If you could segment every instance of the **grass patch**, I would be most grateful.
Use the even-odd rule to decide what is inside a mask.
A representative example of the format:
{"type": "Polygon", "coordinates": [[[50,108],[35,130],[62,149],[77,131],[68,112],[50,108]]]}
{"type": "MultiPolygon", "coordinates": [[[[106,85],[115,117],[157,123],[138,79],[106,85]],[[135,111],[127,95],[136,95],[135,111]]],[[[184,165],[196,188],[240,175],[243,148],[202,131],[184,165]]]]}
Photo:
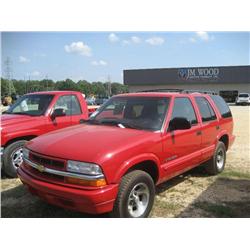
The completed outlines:
{"type": "Polygon", "coordinates": [[[219,204],[210,203],[206,202],[198,202],[194,204],[195,207],[201,209],[205,211],[213,214],[214,216],[219,217],[227,217],[231,218],[233,217],[237,217],[237,213],[236,215],[233,210],[229,207],[219,204]]]}
{"type": "Polygon", "coordinates": [[[160,200],[156,200],[154,206],[156,208],[161,210],[163,209],[167,211],[168,212],[172,213],[173,212],[177,212],[175,211],[181,208],[181,205],[173,202],[162,201],[160,200]]]}
{"type": "Polygon", "coordinates": [[[250,173],[245,172],[241,172],[233,170],[226,170],[222,172],[219,176],[226,177],[233,177],[245,179],[250,179],[250,173]]]}

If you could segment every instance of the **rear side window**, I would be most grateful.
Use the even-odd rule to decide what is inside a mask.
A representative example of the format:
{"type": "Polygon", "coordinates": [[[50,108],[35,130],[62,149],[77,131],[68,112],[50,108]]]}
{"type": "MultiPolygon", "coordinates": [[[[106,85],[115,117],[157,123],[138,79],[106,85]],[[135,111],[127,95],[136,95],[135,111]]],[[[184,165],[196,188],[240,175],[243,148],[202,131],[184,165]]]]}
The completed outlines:
{"type": "Polygon", "coordinates": [[[206,122],[214,120],[216,120],[216,116],[214,111],[209,103],[206,98],[202,97],[195,97],[196,102],[198,106],[202,119],[202,122],[206,122]]]}
{"type": "Polygon", "coordinates": [[[231,111],[230,111],[229,107],[221,96],[217,95],[210,95],[211,98],[214,102],[218,109],[220,113],[223,118],[232,117],[231,111]]]}
{"type": "Polygon", "coordinates": [[[198,124],[195,112],[193,108],[193,106],[189,98],[184,97],[177,97],[179,98],[175,98],[173,111],[172,115],[171,120],[178,117],[179,118],[186,118],[191,124],[192,125],[198,124]]]}

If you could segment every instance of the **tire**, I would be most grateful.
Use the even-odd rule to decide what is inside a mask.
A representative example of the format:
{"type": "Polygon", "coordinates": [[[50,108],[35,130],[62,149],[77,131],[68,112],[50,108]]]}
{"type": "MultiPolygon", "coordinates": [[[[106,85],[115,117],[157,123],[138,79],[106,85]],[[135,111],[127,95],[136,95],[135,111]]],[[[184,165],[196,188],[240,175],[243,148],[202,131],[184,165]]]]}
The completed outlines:
{"type": "Polygon", "coordinates": [[[16,169],[22,164],[22,155],[22,149],[24,145],[27,141],[25,140],[19,140],[21,141],[17,141],[9,145],[4,149],[3,158],[3,169],[7,176],[15,178],[16,177],[17,177],[16,169]]]}
{"type": "Polygon", "coordinates": [[[212,175],[216,175],[222,172],[224,169],[226,161],[226,148],[224,143],[220,141],[217,144],[214,155],[213,156],[205,165],[205,169],[208,174],[212,175]]]}
{"type": "Polygon", "coordinates": [[[148,216],[152,208],[154,202],[155,192],[155,186],[153,181],[150,175],[143,171],[139,170],[135,170],[125,175],[122,179],[112,213],[111,214],[112,217],[125,218],[144,218],[148,216]]]}

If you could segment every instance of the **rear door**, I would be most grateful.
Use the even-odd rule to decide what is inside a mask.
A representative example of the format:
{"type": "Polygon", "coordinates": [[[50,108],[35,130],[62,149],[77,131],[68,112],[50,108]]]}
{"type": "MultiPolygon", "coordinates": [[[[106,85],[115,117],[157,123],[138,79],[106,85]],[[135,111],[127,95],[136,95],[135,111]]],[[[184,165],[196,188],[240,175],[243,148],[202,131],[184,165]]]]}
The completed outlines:
{"type": "Polygon", "coordinates": [[[220,129],[219,122],[215,112],[213,108],[209,102],[208,99],[202,96],[196,96],[195,99],[197,105],[199,110],[202,122],[201,126],[202,136],[201,148],[202,150],[202,159],[203,161],[207,160],[211,158],[214,152],[216,144],[217,139],[217,135],[220,129]]]}
{"type": "Polygon", "coordinates": [[[201,142],[200,125],[197,118],[192,101],[189,97],[175,97],[174,102],[172,113],[170,121],[175,118],[178,117],[186,118],[191,124],[191,128],[186,130],[167,131],[164,136],[163,143],[163,149],[165,156],[165,161],[164,168],[166,171],[167,176],[172,176],[180,173],[198,164],[201,160],[201,151],[200,153],[201,142]]]}

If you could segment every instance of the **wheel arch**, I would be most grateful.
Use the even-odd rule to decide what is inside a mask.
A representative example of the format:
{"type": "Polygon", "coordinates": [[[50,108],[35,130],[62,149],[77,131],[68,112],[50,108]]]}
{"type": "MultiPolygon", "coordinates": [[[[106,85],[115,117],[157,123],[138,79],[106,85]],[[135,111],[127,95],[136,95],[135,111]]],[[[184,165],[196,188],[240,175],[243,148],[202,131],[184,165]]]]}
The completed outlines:
{"type": "Polygon", "coordinates": [[[226,133],[222,133],[224,134],[220,134],[218,137],[218,141],[220,141],[224,143],[227,151],[229,147],[229,135],[226,133]]]}
{"type": "Polygon", "coordinates": [[[159,166],[160,166],[158,158],[155,155],[151,154],[144,154],[146,155],[141,155],[134,158],[130,160],[125,162],[121,167],[120,169],[122,169],[116,174],[115,178],[115,182],[118,183],[119,183],[122,177],[128,173],[129,173],[135,170],[140,170],[144,171],[150,175],[155,183],[157,183],[158,182],[160,173],[159,172],[159,166]]]}
{"type": "Polygon", "coordinates": [[[31,140],[36,137],[38,136],[36,135],[28,135],[24,136],[21,136],[13,138],[6,142],[5,147],[6,147],[15,142],[22,140],[27,140],[27,141],[31,140]]]}

